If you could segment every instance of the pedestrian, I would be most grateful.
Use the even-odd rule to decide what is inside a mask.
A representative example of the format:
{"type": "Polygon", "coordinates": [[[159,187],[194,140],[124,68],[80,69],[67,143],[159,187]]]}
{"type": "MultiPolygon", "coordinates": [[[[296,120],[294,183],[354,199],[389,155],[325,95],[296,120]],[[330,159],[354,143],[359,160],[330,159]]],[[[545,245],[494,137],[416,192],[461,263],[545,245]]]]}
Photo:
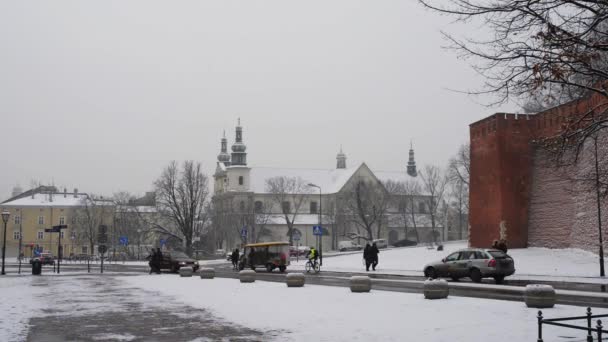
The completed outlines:
{"type": "Polygon", "coordinates": [[[370,248],[369,253],[372,265],[372,270],[375,271],[376,267],[378,264],[378,257],[379,251],[377,246],[375,242],[374,242],[370,248]]]}
{"type": "Polygon", "coordinates": [[[161,249],[162,248],[157,248],[157,252],[156,253],[157,257],[156,262],[156,272],[157,274],[161,274],[161,264],[163,259],[163,255],[161,249]]]}
{"type": "Polygon", "coordinates": [[[366,271],[369,271],[369,268],[371,264],[370,251],[371,246],[369,245],[371,244],[367,243],[364,249],[363,256],[366,268],[366,271]]]}
{"type": "Polygon", "coordinates": [[[149,265],[150,269],[149,274],[152,274],[152,272],[155,272],[156,256],[156,252],[155,250],[151,250],[149,255],[145,258],[149,260],[149,265]]]}
{"type": "Polygon", "coordinates": [[[238,249],[234,249],[233,253],[231,255],[231,260],[233,265],[233,269],[238,269],[239,253],[239,249],[237,248],[238,249]]]}

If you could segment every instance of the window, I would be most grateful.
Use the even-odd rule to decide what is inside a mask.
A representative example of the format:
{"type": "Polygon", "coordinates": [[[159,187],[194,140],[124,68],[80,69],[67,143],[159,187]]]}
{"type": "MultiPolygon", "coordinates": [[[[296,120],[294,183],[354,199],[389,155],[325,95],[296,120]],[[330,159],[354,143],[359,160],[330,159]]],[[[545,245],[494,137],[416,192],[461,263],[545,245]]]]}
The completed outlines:
{"type": "Polygon", "coordinates": [[[64,225],[66,221],[64,216],[61,216],[59,219],[59,223],[60,225],[64,225]]]}
{"type": "Polygon", "coordinates": [[[37,234],[37,239],[39,240],[43,240],[44,238],[44,232],[42,231],[38,231],[37,234]]]}
{"type": "Polygon", "coordinates": [[[14,218],[14,223],[16,224],[20,224],[21,222],[21,217],[18,215],[17,214],[14,218]]]}
{"type": "Polygon", "coordinates": [[[317,202],[313,201],[311,201],[310,204],[310,213],[313,214],[317,214],[318,212],[318,206],[317,202]]]}
{"type": "Polygon", "coordinates": [[[38,220],[38,224],[41,225],[45,224],[44,223],[44,216],[39,216],[38,220]]]}
{"type": "Polygon", "coordinates": [[[418,207],[419,205],[419,212],[422,213],[426,213],[426,207],[424,202],[419,202],[418,207]]]}
{"type": "Polygon", "coordinates": [[[263,203],[260,201],[256,201],[255,204],[255,212],[258,213],[262,213],[263,211],[263,203]]]}
{"type": "Polygon", "coordinates": [[[84,254],[88,254],[88,247],[86,246],[82,246],[82,253],[84,254]]]}
{"type": "Polygon", "coordinates": [[[20,240],[20,231],[14,231],[13,234],[13,239],[16,240],[20,240]]]}
{"type": "Polygon", "coordinates": [[[407,204],[405,200],[401,201],[399,201],[398,206],[398,211],[402,213],[406,212],[407,206],[407,204]]]}
{"type": "Polygon", "coordinates": [[[285,202],[282,203],[282,209],[283,213],[288,213],[292,212],[290,210],[290,202],[285,201],[285,202]]]}
{"type": "Polygon", "coordinates": [[[60,238],[63,239],[65,238],[64,232],[62,229],[60,232],[60,238]]]}
{"type": "Polygon", "coordinates": [[[244,181],[243,176],[239,176],[238,180],[239,184],[239,185],[243,185],[244,181]]]}
{"type": "Polygon", "coordinates": [[[445,258],[446,263],[447,262],[451,261],[455,261],[459,259],[460,252],[456,252],[449,255],[449,256],[445,258]]]}

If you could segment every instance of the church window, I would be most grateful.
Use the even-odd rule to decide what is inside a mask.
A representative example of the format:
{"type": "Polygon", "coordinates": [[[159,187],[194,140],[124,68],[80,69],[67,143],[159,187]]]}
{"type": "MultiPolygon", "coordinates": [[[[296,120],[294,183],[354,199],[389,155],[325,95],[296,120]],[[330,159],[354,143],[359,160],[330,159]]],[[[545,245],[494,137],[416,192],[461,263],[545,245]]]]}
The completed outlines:
{"type": "Polygon", "coordinates": [[[244,183],[244,181],[243,176],[239,176],[238,181],[239,185],[243,185],[244,183]]]}
{"type": "Polygon", "coordinates": [[[262,213],[263,211],[263,203],[260,201],[256,201],[255,204],[255,212],[258,213],[262,213]]]}
{"type": "Polygon", "coordinates": [[[310,213],[313,214],[317,214],[318,212],[318,203],[314,201],[311,201],[310,204],[310,213]]]}
{"type": "Polygon", "coordinates": [[[282,203],[282,209],[283,213],[290,213],[290,202],[286,201],[282,203]]]}

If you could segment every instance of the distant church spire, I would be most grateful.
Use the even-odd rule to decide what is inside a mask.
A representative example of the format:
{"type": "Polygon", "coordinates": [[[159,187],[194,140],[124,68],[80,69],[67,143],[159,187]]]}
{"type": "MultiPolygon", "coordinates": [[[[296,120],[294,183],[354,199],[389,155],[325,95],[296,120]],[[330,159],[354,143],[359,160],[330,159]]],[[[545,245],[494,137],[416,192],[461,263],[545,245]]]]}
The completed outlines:
{"type": "Polygon", "coordinates": [[[223,137],[221,140],[221,151],[217,158],[219,163],[220,162],[222,163],[226,166],[230,166],[230,156],[227,152],[227,141],[225,131],[225,129],[223,133],[223,137]]]}
{"type": "Polygon", "coordinates": [[[240,118],[238,118],[236,129],[236,135],[235,142],[232,146],[232,155],[231,166],[247,166],[246,155],[247,157],[246,150],[246,146],[243,142],[243,130],[241,124],[240,118]]]}
{"type": "Polygon", "coordinates": [[[414,153],[412,141],[410,141],[409,159],[407,165],[407,174],[413,177],[417,177],[416,163],[414,157],[414,153]]]}
{"type": "Polygon", "coordinates": [[[346,156],[343,152],[342,148],[342,144],[340,147],[340,151],[337,155],[336,160],[337,158],[337,169],[346,169],[346,156]]]}

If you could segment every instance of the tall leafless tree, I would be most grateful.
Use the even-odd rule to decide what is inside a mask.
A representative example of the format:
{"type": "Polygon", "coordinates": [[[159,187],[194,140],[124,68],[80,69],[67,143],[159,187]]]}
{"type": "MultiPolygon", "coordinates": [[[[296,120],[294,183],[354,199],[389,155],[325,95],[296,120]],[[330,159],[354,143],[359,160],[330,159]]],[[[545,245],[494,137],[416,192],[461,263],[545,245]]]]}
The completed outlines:
{"type": "Polygon", "coordinates": [[[305,196],[311,193],[311,189],[303,179],[299,177],[276,176],[265,180],[265,185],[266,191],[270,194],[273,202],[280,209],[281,213],[284,218],[288,228],[289,243],[293,246],[294,223],[307,196],[305,196]]]}
{"type": "Polygon", "coordinates": [[[467,143],[460,146],[455,156],[450,159],[448,168],[449,186],[449,192],[448,194],[450,205],[458,214],[458,233],[459,239],[462,239],[462,234],[464,227],[468,224],[464,221],[468,213],[469,199],[470,167],[470,145],[467,143]]]}
{"type": "Polygon", "coordinates": [[[397,182],[394,187],[388,187],[387,189],[392,188],[392,192],[396,208],[401,218],[401,220],[404,226],[404,232],[406,240],[409,234],[409,228],[413,229],[418,244],[420,241],[419,233],[417,227],[417,221],[416,216],[418,211],[416,206],[417,200],[420,196],[420,186],[418,182],[414,180],[409,180],[404,182],[397,182]]]}
{"type": "Polygon", "coordinates": [[[81,199],[78,207],[74,212],[72,227],[75,234],[75,239],[81,243],[86,243],[89,247],[88,251],[91,256],[95,254],[94,246],[96,245],[99,231],[99,226],[104,225],[112,227],[113,223],[114,204],[112,201],[91,195],[84,195],[81,199]]]}
{"type": "Polygon", "coordinates": [[[351,238],[361,238],[370,241],[379,237],[381,230],[390,202],[390,195],[382,183],[378,181],[367,180],[363,179],[356,179],[348,191],[345,208],[352,220],[358,228],[362,228],[367,235],[356,234],[352,233],[351,238]],[[374,224],[376,227],[376,231],[374,235],[374,224]]]}
{"type": "Polygon", "coordinates": [[[210,217],[206,210],[209,192],[207,175],[203,173],[201,164],[193,161],[185,161],[180,169],[176,161],[172,161],[163,171],[159,179],[155,182],[156,198],[156,204],[160,215],[168,221],[167,225],[158,222],[154,224],[155,229],[162,233],[176,238],[184,243],[187,255],[192,255],[192,244],[195,236],[201,236],[201,231],[210,217]]]}
{"type": "Polygon", "coordinates": [[[433,239],[434,243],[436,241],[437,234],[436,230],[438,218],[440,214],[440,209],[441,205],[444,201],[444,196],[447,188],[448,178],[440,167],[433,165],[427,165],[419,174],[422,180],[422,191],[429,196],[424,196],[424,201],[429,212],[429,216],[431,220],[431,224],[433,239]]]}

